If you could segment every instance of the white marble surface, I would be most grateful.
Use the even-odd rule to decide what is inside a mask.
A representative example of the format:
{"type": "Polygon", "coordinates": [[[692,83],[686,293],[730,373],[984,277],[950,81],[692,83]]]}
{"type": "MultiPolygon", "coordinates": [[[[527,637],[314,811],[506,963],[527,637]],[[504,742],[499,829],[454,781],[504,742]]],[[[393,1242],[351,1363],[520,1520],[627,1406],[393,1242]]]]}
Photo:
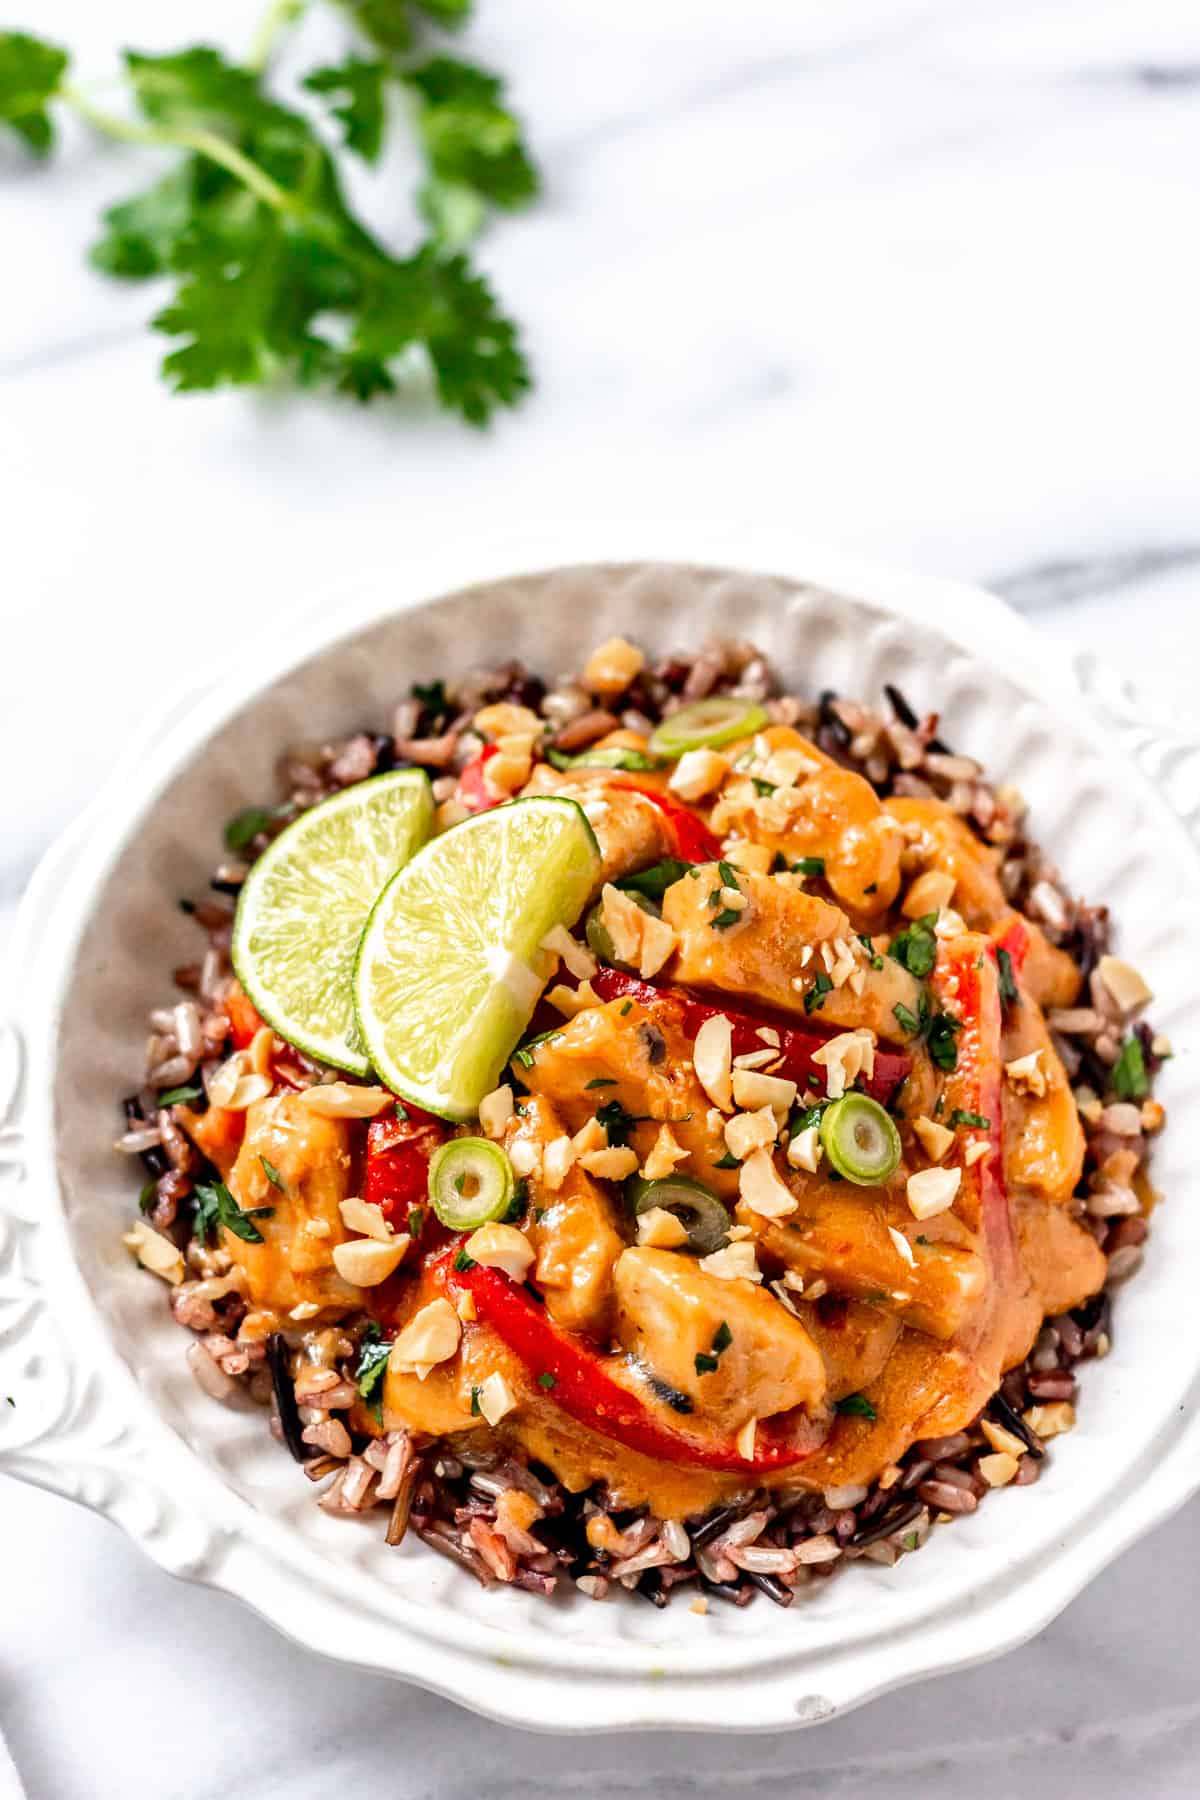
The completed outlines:
{"type": "MultiPolygon", "coordinates": [[[[766,516],[869,553],[995,584],[1060,641],[1093,646],[1195,710],[1193,669],[1200,654],[1199,243],[1193,224],[1200,139],[1200,17],[1190,0],[857,1],[854,7],[720,0],[484,0],[470,47],[510,73],[548,176],[545,203],[487,243],[487,264],[528,331],[539,390],[489,435],[306,399],[170,399],[154,379],[149,295],[103,284],[79,260],[96,209],[131,185],[131,155],[70,140],[55,169],[34,171],[0,148],[0,642],[0,940],[34,861],[103,775],[149,687],[221,665],[246,621],[287,623],[290,610],[411,549],[532,516],[638,519],[766,516]]],[[[1100,1580],[1040,1640],[998,1664],[892,1697],[808,1735],[754,1740],[537,1740],[474,1721],[441,1702],[310,1659],[228,1600],[173,1584],[94,1517],[0,1483],[0,1716],[31,1800],[201,1800],[232,1791],[320,1800],[345,1783],[409,1800],[464,1794],[738,1796],[774,1779],[807,1793],[894,1800],[905,1794],[1179,1800],[1200,1788],[1200,1691],[1194,1651],[1200,1600],[1200,1511],[1194,1505],[1100,1580]]],[[[101,70],[119,42],[165,48],[190,35],[244,42],[249,9],[235,0],[33,0],[11,18],[80,47],[101,70]]],[[[404,215],[384,181],[369,196],[381,221],[404,215]]]]}

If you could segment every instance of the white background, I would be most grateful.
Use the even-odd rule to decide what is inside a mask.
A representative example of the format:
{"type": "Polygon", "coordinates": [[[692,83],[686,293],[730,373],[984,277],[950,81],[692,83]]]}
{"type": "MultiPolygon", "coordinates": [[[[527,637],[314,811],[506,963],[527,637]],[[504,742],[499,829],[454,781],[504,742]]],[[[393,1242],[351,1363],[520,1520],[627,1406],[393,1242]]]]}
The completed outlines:
{"type": "MultiPolygon", "coordinates": [[[[989,582],[1062,643],[1094,648],[1196,712],[1200,575],[1197,165],[1200,160],[1200,17],[1193,0],[867,0],[820,6],[789,0],[483,0],[468,51],[508,74],[546,176],[543,203],[495,229],[482,253],[499,291],[524,326],[539,385],[530,402],[483,437],[408,410],[283,396],[171,399],[153,373],[162,346],[143,329],[158,296],[104,282],[81,261],[97,212],[155,168],[154,158],[69,134],[50,168],[0,145],[0,935],[37,856],[95,788],[150,693],[235,659],[248,625],[277,624],[368,568],[527,519],[762,518],[890,560],[989,582]]],[[[0,1483],[0,1715],[31,1800],[201,1800],[228,1792],[318,1800],[344,1787],[389,1796],[640,1794],[735,1797],[773,1781],[805,1793],[873,1797],[1180,1797],[1200,1788],[1196,1619],[1200,1611],[1200,1515],[1194,1507],[1127,1556],[1036,1643],[993,1666],[893,1697],[806,1736],[750,1740],[537,1740],[476,1722],[443,1702],[312,1660],[225,1599],[172,1584],[96,1519],[0,1483]]],[[[243,47],[254,9],[236,0],[15,0],[4,17],[76,48],[82,72],[107,73],[119,45],[165,50],[199,37],[243,47]]],[[[366,186],[379,228],[402,235],[408,217],[402,164],[366,186]]]]}

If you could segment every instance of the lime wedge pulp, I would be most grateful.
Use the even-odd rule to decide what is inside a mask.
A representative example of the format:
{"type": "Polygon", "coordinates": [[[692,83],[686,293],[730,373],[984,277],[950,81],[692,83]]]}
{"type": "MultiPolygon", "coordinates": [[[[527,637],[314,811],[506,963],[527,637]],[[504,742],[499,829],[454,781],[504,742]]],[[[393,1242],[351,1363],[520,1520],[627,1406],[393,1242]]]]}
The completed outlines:
{"type": "Polygon", "coordinates": [[[428,837],[434,804],[429,779],[422,770],[406,769],[363,780],[304,812],[276,838],[253,865],[240,894],[230,952],[237,976],[256,1009],[280,1036],[313,1057],[361,1076],[370,1070],[354,1016],[352,985],[353,960],[365,921],[382,887],[428,837]]]}
{"type": "Polygon", "coordinates": [[[531,1017],[545,979],[538,948],[552,927],[576,922],[599,872],[600,853],[587,819],[575,801],[547,795],[517,800],[478,814],[433,839],[384,888],[363,931],[355,972],[355,1001],[362,1038],[373,1066],[386,1085],[424,1108],[458,1122],[473,1116],[483,1096],[490,1091],[531,1017]]]}

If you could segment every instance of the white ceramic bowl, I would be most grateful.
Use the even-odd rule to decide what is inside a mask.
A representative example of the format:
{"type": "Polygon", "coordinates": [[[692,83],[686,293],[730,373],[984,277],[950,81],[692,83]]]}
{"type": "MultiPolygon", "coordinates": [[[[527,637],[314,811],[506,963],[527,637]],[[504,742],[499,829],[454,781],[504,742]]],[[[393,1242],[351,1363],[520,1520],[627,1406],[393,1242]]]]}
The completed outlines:
{"type": "Polygon", "coordinates": [[[820,1721],[894,1685],[998,1653],[1036,1632],[1117,1553],[1200,1487],[1199,1342],[1188,1330],[1200,1261],[1200,1190],[1186,1128],[1200,1101],[1196,927],[1199,756],[1187,733],[1148,723],[1120,685],[1068,664],[992,597],[972,589],[897,576],[742,531],[685,551],[702,562],[648,561],[644,538],[621,563],[584,562],[561,543],[460,551],[427,570],[401,569],[240,657],[232,680],[162,714],[35,877],[17,928],[0,1067],[0,1391],[20,1394],[18,1409],[0,1408],[0,1463],[113,1518],[167,1570],[235,1593],[294,1638],[321,1652],[410,1679],[509,1723],[574,1730],[659,1726],[753,1730],[820,1721]],[[1036,830],[1077,888],[1114,906],[1121,945],[1159,992],[1153,1018],[1178,1046],[1160,1089],[1176,1120],[1156,1149],[1156,1177],[1165,1194],[1141,1277],[1120,1294],[1112,1355],[1085,1372],[1077,1431],[1059,1444],[1035,1488],[1000,1493],[892,1570],[863,1563],[792,1607],[656,1611],[636,1600],[544,1602],[517,1591],[487,1592],[416,1543],[389,1552],[377,1523],[329,1519],[256,1410],[215,1406],[193,1383],[160,1286],[135,1268],[120,1244],[137,1178],[111,1150],[119,1097],[141,1065],[145,1010],[170,990],[169,968],[192,954],[193,930],[173,901],[205,883],[227,814],[272,789],[272,763],[282,744],[382,719],[410,681],[515,654],[552,674],[576,665],[587,646],[620,629],[658,649],[695,642],[713,629],[749,635],[770,651],[791,684],[870,698],[891,678],[921,707],[941,710],[945,737],[1027,792],[1036,830]]]}

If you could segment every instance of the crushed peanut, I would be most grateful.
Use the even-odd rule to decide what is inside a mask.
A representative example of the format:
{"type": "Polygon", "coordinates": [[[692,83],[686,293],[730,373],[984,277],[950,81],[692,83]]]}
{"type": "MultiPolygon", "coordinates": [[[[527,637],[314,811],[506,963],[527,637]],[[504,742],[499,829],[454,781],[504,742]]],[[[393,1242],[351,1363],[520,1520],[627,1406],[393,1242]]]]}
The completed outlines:
{"type": "Polygon", "coordinates": [[[816,1174],[823,1152],[819,1137],[819,1129],[815,1124],[796,1133],[792,1138],[787,1148],[786,1159],[790,1166],[805,1172],[816,1174]]]}
{"type": "Polygon", "coordinates": [[[651,1207],[637,1217],[637,1240],[639,1245],[663,1249],[677,1249],[688,1241],[688,1233],[679,1218],[673,1213],[661,1207],[651,1207]]]}
{"type": "Polygon", "coordinates": [[[953,1131],[923,1115],[914,1120],[913,1129],[924,1150],[934,1163],[941,1162],[949,1150],[954,1140],[953,1131]]]}
{"type": "Polygon", "coordinates": [[[582,684],[589,693],[610,697],[614,697],[624,692],[646,665],[643,652],[623,638],[615,637],[603,643],[590,654],[582,673],[582,684]]]}
{"type": "Polygon", "coordinates": [[[514,1115],[514,1099],[512,1086],[505,1084],[498,1087],[484,1097],[479,1104],[478,1115],[481,1128],[488,1138],[495,1140],[503,1136],[505,1128],[514,1115]]]}
{"type": "Polygon", "coordinates": [[[664,1123],[660,1128],[650,1152],[646,1159],[641,1172],[644,1178],[651,1181],[663,1179],[670,1175],[677,1164],[687,1160],[689,1153],[678,1144],[668,1124],[664,1123]]]}
{"type": "Polygon", "coordinates": [[[622,1180],[637,1169],[637,1154],[633,1149],[626,1147],[612,1147],[588,1152],[580,1157],[580,1163],[588,1172],[600,1178],[616,1181],[622,1180]]]}
{"type": "Polygon", "coordinates": [[[478,1264],[498,1269],[516,1283],[523,1282],[534,1260],[534,1251],[524,1233],[514,1226],[492,1221],[477,1229],[464,1245],[465,1254],[478,1264]]]}
{"type": "Polygon", "coordinates": [[[174,1243],[143,1220],[137,1220],[123,1236],[122,1241],[142,1267],[159,1276],[174,1287],[183,1281],[186,1270],[183,1256],[174,1243]]]}
{"type": "Polygon", "coordinates": [[[557,1191],[562,1185],[568,1172],[578,1157],[578,1152],[572,1138],[563,1134],[546,1143],[542,1156],[542,1182],[548,1190],[557,1191]]]}
{"type": "Polygon", "coordinates": [[[475,1396],[479,1411],[489,1425],[495,1426],[509,1413],[514,1410],[517,1403],[503,1375],[494,1371],[475,1389],[475,1396]]]}
{"type": "Polygon", "coordinates": [[[731,1082],[732,1054],[732,1024],[724,1014],[716,1014],[704,1020],[696,1036],[693,1048],[693,1065],[698,1080],[711,1101],[725,1113],[733,1110],[731,1082]]]}
{"type": "Polygon", "coordinates": [[[786,1115],[796,1099],[797,1083],[790,1079],[766,1074],[756,1070],[733,1068],[731,1076],[732,1097],[739,1109],[753,1111],[767,1107],[777,1114],[786,1115]]]}
{"type": "Polygon", "coordinates": [[[762,1148],[753,1152],[744,1163],[739,1173],[739,1191],[741,1199],[750,1210],[764,1218],[784,1218],[797,1210],[798,1202],[779,1174],[770,1149],[762,1148]]]}
{"type": "Polygon", "coordinates": [[[753,1242],[740,1239],[700,1259],[698,1265],[701,1270],[719,1279],[728,1280],[746,1279],[760,1284],[763,1278],[757,1264],[753,1242]]]}
{"type": "Polygon", "coordinates": [[[1153,993],[1141,975],[1131,964],[1111,955],[1105,955],[1100,958],[1096,968],[1098,978],[1123,1014],[1128,1015],[1138,1011],[1153,999],[1153,993]]]}
{"type": "Polygon", "coordinates": [[[685,752],[680,758],[668,781],[668,789],[686,802],[698,802],[718,789],[731,768],[728,760],[715,751],[702,748],[685,752]]]}
{"type": "Polygon", "coordinates": [[[365,1288],[378,1285],[389,1277],[402,1261],[411,1241],[409,1234],[397,1234],[382,1242],[369,1238],[351,1240],[335,1245],[332,1251],[332,1260],[339,1275],[352,1285],[365,1288]]]}
{"type": "Polygon", "coordinates": [[[875,1035],[870,1029],[861,1028],[840,1034],[821,1046],[813,1055],[813,1062],[824,1067],[826,1074],[827,1098],[834,1099],[841,1097],[859,1076],[873,1077],[875,1062],[875,1035]]]}
{"type": "Polygon", "coordinates": [[[303,1090],[297,1096],[297,1102],[308,1110],[321,1116],[358,1119],[375,1117],[395,1102],[395,1096],[383,1087],[357,1087],[343,1081],[335,1081],[330,1083],[321,1083],[303,1090]]]}
{"type": "Polygon", "coordinates": [[[1024,1455],[1027,1447],[1015,1434],[985,1417],[980,1420],[980,1427],[993,1451],[1007,1455],[1018,1460],[1024,1455]]]}
{"type": "Polygon", "coordinates": [[[950,904],[957,883],[953,876],[941,870],[930,868],[919,875],[909,887],[902,904],[901,911],[907,918],[916,919],[938,911],[950,904]]]}
{"type": "Polygon", "coordinates": [[[1039,1098],[1044,1097],[1047,1091],[1047,1077],[1041,1065],[1041,1047],[1005,1064],[1005,1072],[1009,1081],[1017,1092],[1039,1098]]]}
{"type": "Polygon", "coordinates": [[[958,1192],[961,1180],[961,1170],[957,1167],[948,1168],[934,1167],[910,1175],[905,1186],[909,1209],[918,1220],[928,1219],[950,1208],[958,1192]]]}
{"type": "Polygon", "coordinates": [[[563,925],[558,924],[542,939],[541,948],[559,957],[569,972],[580,980],[589,979],[596,974],[598,966],[596,958],[588,947],[575,939],[563,925]]]}
{"type": "Polygon", "coordinates": [[[1042,1440],[1070,1431],[1076,1423],[1074,1406],[1069,1402],[1059,1401],[1030,1407],[1022,1415],[1023,1422],[1042,1440]]]}
{"type": "Polygon", "coordinates": [[[980,1474],[990,1487],[999,1487],[1009,1484],[1015,1477],[1019,1469],[1019,1459],[1008,1453],[1001,1452],[981,1457],[977,1466],[980,1474]]]}
{"type": "Polygon", "coordinates": [[[348,1197],[339,1203],[339,1212],[343,1223],[349,1230],[357,1232],[371,1239],[385,1243],[391,1241],[394,1234],[379,1206],[369,1203],[358,1197],[348,1197]]]}
{"type": "Polygon", "coordinates": [[[763,1107],[756,1111],[735,1114],[724,1126],[724,1140],[730,1154],[743,1162],[757,1150],[774,1144],[778,1131],[776,1115],[770,1107],[763,1107]]]}

